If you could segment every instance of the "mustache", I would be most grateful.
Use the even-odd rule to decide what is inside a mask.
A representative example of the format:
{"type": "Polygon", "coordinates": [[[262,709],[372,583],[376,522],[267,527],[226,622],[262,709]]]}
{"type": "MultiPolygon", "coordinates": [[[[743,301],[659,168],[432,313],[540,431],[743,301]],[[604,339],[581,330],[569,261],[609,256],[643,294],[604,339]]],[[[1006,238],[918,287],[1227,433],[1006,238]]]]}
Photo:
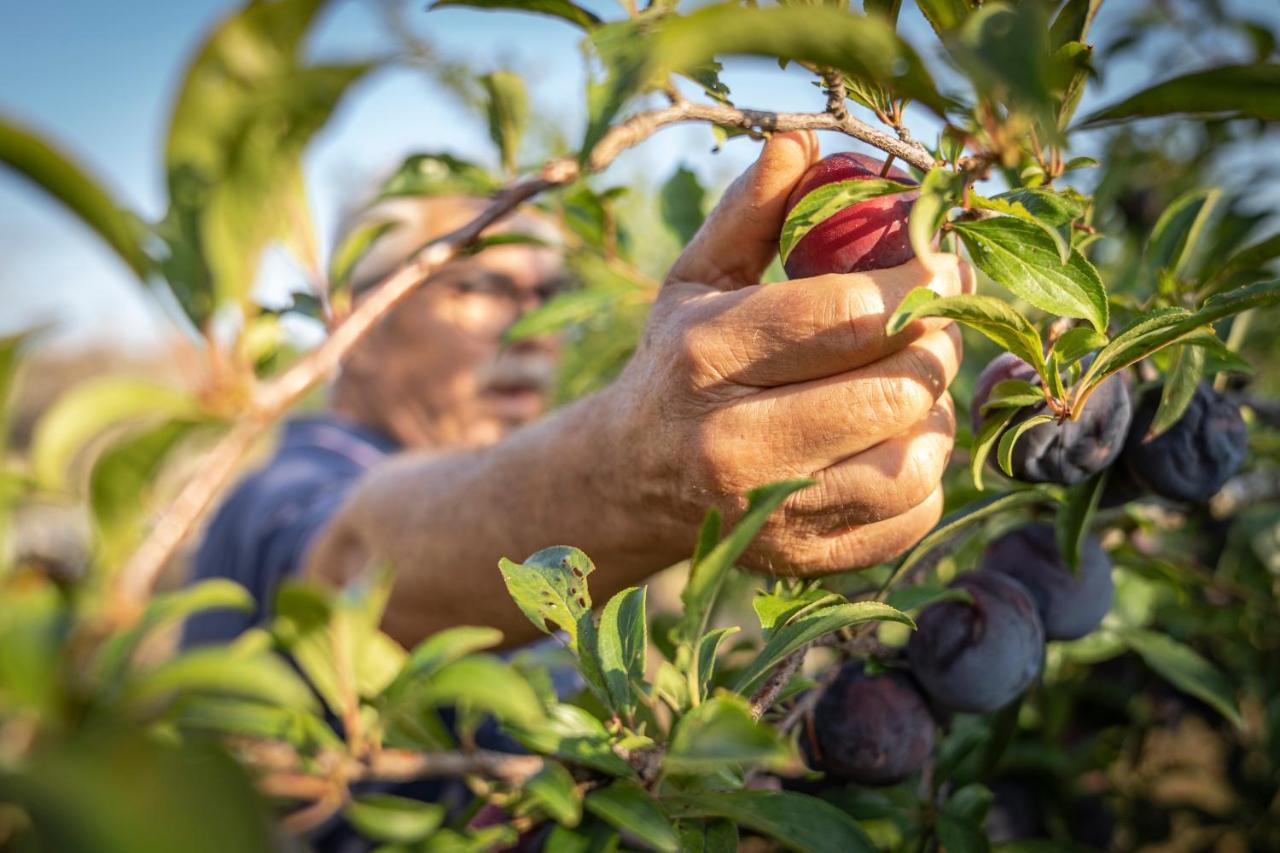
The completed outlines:
{"type": "Polygon", "coordinates": [[[548,390],[556,381],[558,364],[556,359],[548,355],[536,354],[524,354],[517,356],[502,356],[482,372],[480,379],[480,386],[486,388],[528,388],[540,391],[548,390]]]}

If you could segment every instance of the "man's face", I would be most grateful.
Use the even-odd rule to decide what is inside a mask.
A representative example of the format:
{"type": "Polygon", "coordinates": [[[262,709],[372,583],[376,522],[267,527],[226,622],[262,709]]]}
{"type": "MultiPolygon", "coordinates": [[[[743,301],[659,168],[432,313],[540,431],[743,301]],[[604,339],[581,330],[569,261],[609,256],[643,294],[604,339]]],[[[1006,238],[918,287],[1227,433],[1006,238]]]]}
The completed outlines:
{"type": "MultiPolygon", "coordinates": [[[[471,447],[492,444],[513,428],[533,420],[545,411],[557,364],[558,346],[554,339],[540,337],[504,344],[504,333],[523,313],[542,304],[563,286],[564,272],[559,250],[529,244],[491,247],[470,258],[461,258],[442,268],[392,313],[353,354],[343,381],[359,383],[354,393],[363,399],[364,420],[372,420],[407,446],[471,447]]],[[[437,211],[431,221],[436,234],[466,222],[475,212],[469,202],[460,210],[437,211]]],[[[529,231],[528,222],[517,221],[508,230],[529,231]]]]}

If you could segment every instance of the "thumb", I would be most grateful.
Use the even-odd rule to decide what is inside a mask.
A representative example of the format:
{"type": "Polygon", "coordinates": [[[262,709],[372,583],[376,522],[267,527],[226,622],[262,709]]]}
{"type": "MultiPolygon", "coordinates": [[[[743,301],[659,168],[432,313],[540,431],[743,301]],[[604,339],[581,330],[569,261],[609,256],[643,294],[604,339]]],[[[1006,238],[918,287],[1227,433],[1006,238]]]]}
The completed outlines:
{"type": "Polygon", "coordinates": [[[765,143],[756,162],[733,183],[673,266],[668,276],[667,282],[697,282],[729,290],[756,284],[776,253],[787,199],[807,169],[818,157],[819,145],[812,130],[773,134],[765,143]]]}

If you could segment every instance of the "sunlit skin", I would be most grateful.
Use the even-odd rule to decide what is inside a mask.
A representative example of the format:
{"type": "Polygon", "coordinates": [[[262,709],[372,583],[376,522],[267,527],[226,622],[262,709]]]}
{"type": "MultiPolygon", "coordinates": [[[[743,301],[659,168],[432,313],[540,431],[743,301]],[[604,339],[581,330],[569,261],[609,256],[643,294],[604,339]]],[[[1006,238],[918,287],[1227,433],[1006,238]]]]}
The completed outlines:
{"type": "MultiPolygon", "coordinates": [[[[922,320],[890,339],[884,321],[909,290],[925,285],[947,296],[972,289],[970,270],[951,255],[883,270],[761,284],[761,276],[775,254],[787,197],[819,152],[812,133],[774,134],[755,164],[736,181],[669,272],[633,360],[605,390],[538,418],[536,406],[505,408],[482,392],[485,376],[515,351],[501,349],[501,333],[515,314],[479,310],[467,297],[431,282],[353,354],[337,390],[338,411],[394,435],[409,448],[367,472],[308,555],[309,576],[341,584],[379,561],[396,568],[396,584],[383,627],[406,644],[459,623],[496,625],[513,645],[538,635],[506,594],[496,563],[503,557],[519,560],[550,544],[582,547],[599,568],[590,581],[597,602],[688,556],[706,508],[717,504],[731,521],[744,509],[747,489],[790,477],[812,477],[817,484],[794,495],[772,516],[743,560],[751,569],[808,576],[872,566],[904,551],[933,526],[942,511],[940,480],[952,450],[955,416],[946,390],[962,358],[958,330],[944,320],[922,320]]],[[[458,264],[450,274],[506,272],[527,309],[560,273],[551,249],[509,245],[458,264]]],[[[538,340],[524,356],[543,360],[553,345],[538,340]]],[[[453,225],[443,215],[431,221],[439,234],[453,225]]]]}

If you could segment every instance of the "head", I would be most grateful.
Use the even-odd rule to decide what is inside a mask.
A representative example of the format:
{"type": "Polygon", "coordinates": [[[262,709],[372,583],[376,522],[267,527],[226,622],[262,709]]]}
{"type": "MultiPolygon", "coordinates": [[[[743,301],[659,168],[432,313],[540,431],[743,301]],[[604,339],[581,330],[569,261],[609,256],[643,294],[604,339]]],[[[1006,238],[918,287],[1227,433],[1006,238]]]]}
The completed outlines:
{"type": "MultiPolygon", "coordinates": [[[[541,304],[563,285],[565,274],[559,249],[546,246],[512,244],[488,248],[472,257],[460,257],[440,269],[397,307],[349,354],[335,388],[334,407],[340,414],[381,431],[408,447],[474,447],[493,443],[514,428],[539,416],[546,408],[559,352],[555,339],[535,338],[505,344],[504,333],[525,312],[541,304]]],[[[398,225],[378,240],[353,271],[351,282],[357,303],[422,244],[466,224],[487,205],[483,199],[449,196],[386,202],[369,211],[366,219],[395,221],[398,225]]],[[[526,213],[511,218],[485,233],[526,232],[554,245],[557,232],[548,222],[526,213]]]]}

